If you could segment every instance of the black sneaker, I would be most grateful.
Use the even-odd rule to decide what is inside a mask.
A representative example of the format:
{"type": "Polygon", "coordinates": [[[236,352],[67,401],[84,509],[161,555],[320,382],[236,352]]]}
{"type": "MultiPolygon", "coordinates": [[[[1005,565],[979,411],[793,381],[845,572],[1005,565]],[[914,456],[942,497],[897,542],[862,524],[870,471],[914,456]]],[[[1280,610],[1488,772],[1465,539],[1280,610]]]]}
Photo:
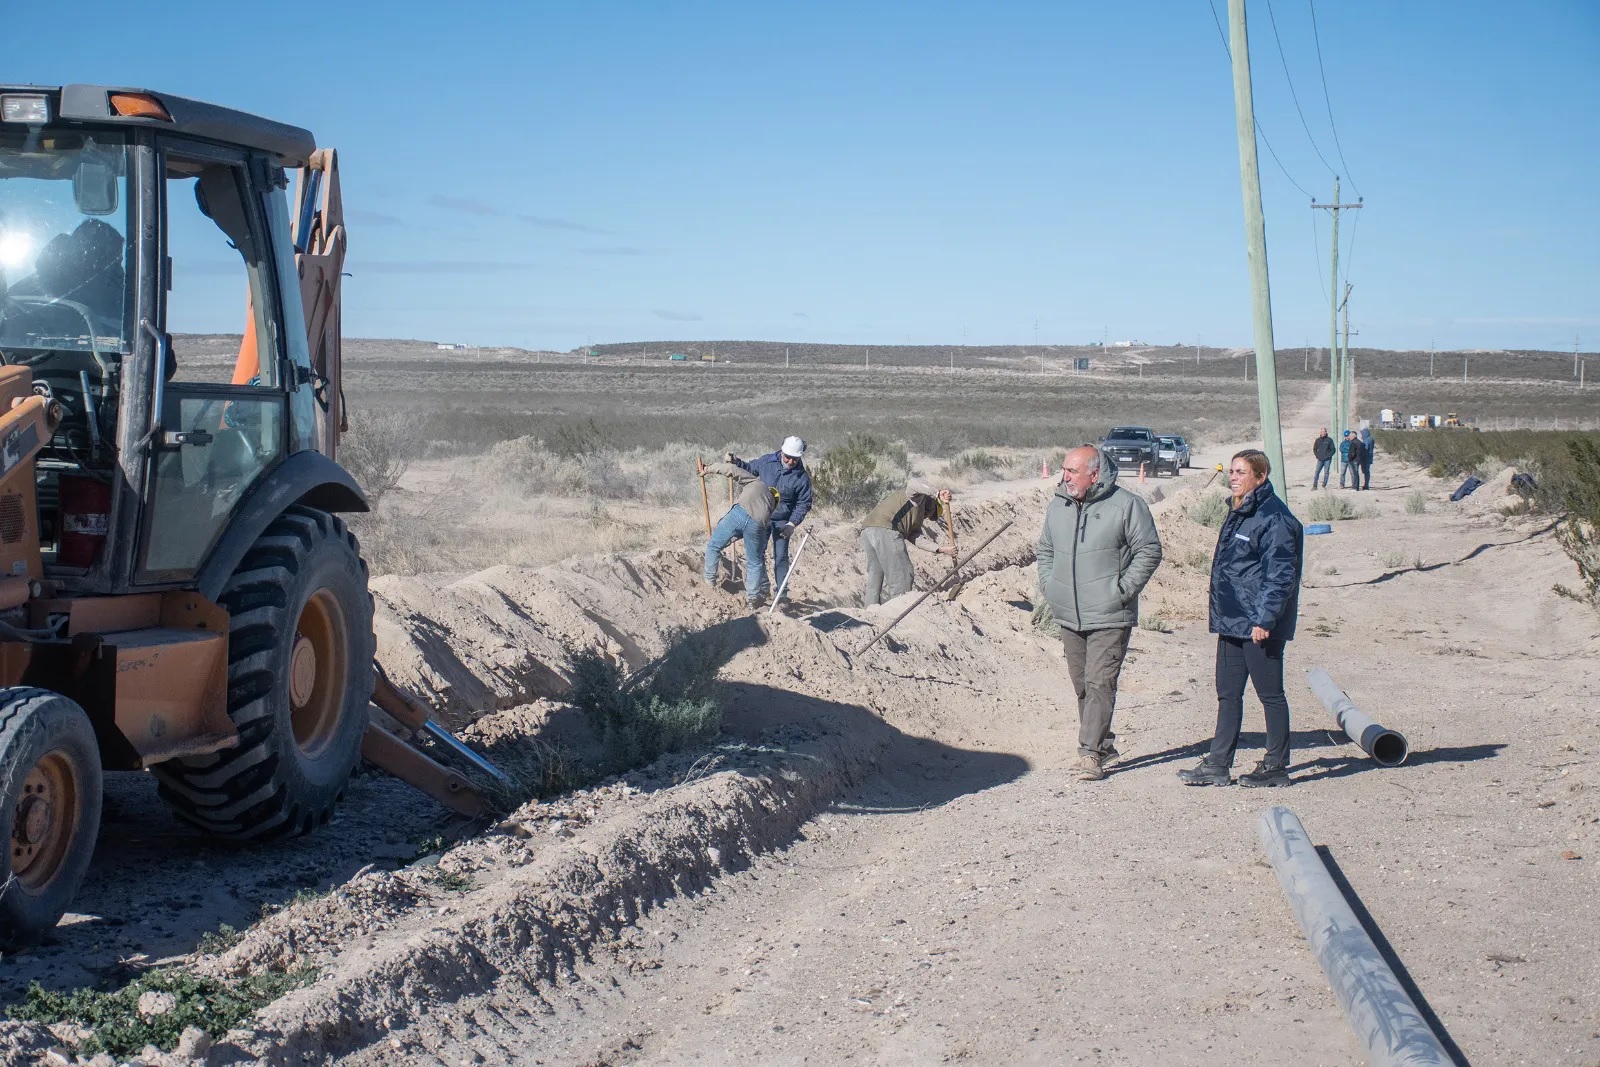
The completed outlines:
{"type": "Polygon", "coordinates": [[[1284,766],[1271,764],[1264,760],[1259,763],[1253,771],[1240,775],[1237,782],[1241,787],[1263,787],[1278,788],[1290,786],[1292,782],[1284,766]]]}
{"type": "Polygon", "coordinates": [[[1203,759],[1196,767],[1180,769],[1176,774],[1184,784],[1194,786],[1227,786],[1233,784],[1228,767],[1215,764],[1208,759],[1203,759]]]}

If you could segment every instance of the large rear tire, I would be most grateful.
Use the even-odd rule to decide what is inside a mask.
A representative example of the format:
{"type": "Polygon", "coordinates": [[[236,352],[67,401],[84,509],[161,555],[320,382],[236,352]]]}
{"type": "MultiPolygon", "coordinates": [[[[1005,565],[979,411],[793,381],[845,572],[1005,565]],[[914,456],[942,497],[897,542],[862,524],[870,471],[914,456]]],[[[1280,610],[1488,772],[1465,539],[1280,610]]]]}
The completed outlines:
{"type": "Polygon", "coordinates": [[[206,756],[173,760],[153,767],[162,797],[181,818],[213,834],[236,839],[276,839],[304,834],[329,821],[359,757],[374,685],[372,609],[366,570],[356,538],[338,518],[324,512],[296,505],[275,521],[249,550],[221,594],[220,602],[230,613],[228,691],[229,713],[240,735],[239,746],[206,756]]]}
{"type": "Polygon", "coordinates": [[[0,688],[0,831],[7,846],[0,868],[0,951],[15,951],[38,943],[59,921],[77,893],[92,857],[101,814],[102,772],[94,730],[83,708],[68,698],[41,688],[0,688]]]}

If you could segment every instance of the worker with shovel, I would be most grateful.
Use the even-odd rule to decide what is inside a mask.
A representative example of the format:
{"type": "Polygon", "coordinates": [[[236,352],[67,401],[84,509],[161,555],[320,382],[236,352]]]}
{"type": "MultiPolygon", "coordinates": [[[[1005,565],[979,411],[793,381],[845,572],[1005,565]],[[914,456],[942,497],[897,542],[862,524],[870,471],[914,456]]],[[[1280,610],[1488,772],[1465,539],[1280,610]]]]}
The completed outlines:
{"type": "MultiPolygon", "coordinates": [[[[777,492],[777,504],[771,516],[771,532],[773,552],[773,581],[778,589],[784,588],[790,560],[790,547],[795,529],[805,518],[812,507],[813,497],[810,476],[803,460],[807,445],[804,439],[791,435],[784,440],[778,451],[748,461],[740,459],[731,452],[725,455],[725,461],[760,477],[763,482],[777,492]]],[[[764,562],[759,562],[755,568],[760,580],[760,593],[763,597],[769,592],[764,562]]],[[[747,555],[747,569],[751,566],[747,555]]]]}
{"type": "MultiPolygon", "coordinates": [[[[860,542],[866,556],[867,574],[863,603],[870,606],[887,601],[910,591],[915,580],[907,546],[916,544],[928,522],[933,521],[936,531],[941,510],[951,507],[953,496],[947,488],[936,491],[926,483],[914,482],[905,490],[897,490],[884,497],[861,523],[860,542]]],[[[954,555],[954,544],[931,549],[917,546],[921,550],[939,554],[954,555]]]]}
{"type": "Polygon", "coordinates": [[[697,469],[702,481],[707,474],[717,474],[732,478],[739,491],[737,502],[731,506],[712,531],[705,548],[703,576],[707,585],[715,589],[722,550],[737,537],[742,537],[745,551],[745,594],[751,608],[759,607],[763,599],[762,585],[765,579],[765,548],[772,517],[779,500],[778,490],[767,486],[759,475],[731,461],[707,465],[697,459],[697,469]]]}

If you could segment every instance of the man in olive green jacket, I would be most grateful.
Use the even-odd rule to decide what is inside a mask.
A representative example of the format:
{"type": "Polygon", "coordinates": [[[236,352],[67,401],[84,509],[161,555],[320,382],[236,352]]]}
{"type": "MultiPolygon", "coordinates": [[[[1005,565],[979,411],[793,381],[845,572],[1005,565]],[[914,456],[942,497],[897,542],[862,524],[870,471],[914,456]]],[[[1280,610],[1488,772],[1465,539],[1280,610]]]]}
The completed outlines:
{"type": "Polygon", "coordinates": [[[1037,549],[1040,586],[1061,634],[1069,670],[1078,698],[1080,724],[1078,778],[1087,782],[1104,779],[1104,764],[1117,756],[1111,725],[1117,685],[1131,632],[1138,620],[1138,596],[1163,559],[1158,532],[1145,500],[1118,486],[1116,461],[1098,448],[1085,445],[1067,452],[1062,482],[1048,506],[1037,549]]]}

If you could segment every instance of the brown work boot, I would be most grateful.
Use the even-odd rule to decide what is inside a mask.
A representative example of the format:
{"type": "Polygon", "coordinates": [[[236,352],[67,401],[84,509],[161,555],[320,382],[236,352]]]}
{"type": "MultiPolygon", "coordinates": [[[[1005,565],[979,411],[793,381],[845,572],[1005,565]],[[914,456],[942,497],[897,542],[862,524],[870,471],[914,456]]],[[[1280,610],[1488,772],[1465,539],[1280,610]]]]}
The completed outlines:
{"type": "Polygon", "coordinates": [[[1076,766],[1076,778],[1080,781],[1101,781],[1107,776],[1102,764],[1102,758],[1098,755],[1084,755],[1079,757],[1076,766]]]}

